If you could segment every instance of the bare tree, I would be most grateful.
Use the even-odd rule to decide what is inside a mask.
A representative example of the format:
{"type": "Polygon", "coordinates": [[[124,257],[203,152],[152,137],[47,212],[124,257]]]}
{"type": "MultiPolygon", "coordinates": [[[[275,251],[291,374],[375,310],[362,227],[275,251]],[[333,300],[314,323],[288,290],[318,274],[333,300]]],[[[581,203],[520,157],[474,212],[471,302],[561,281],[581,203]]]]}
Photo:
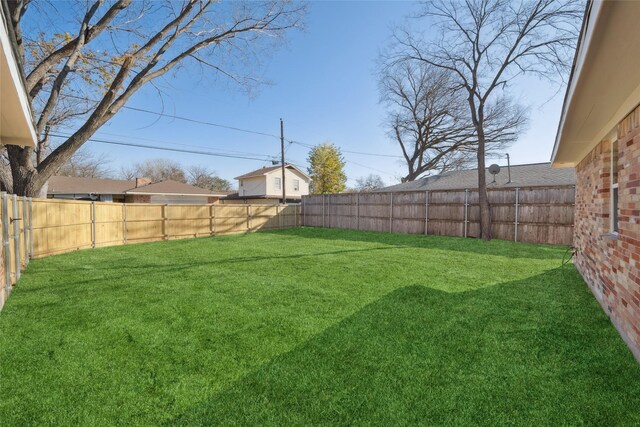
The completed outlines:
{"type": "Polygon", "coordinates": [[[121,168],[120,175],[121,178],[131,180],[137,177],[141,177],[147,178],[153,182],[158,182],[167,180],[171,180],[186,183],[187,181],[186,175],[182,166],[177,162],[167,159],[148,159],[142,162],[137,163],[130,167],[125,167],[121,168]]]}
{"type": "Polygon", "coordinates": [[[56,173],[58,175],[74,177],[97,178],[108,178],[111,176],[112,172],[108,165],[109,165],[110,161],[107,155],[97,155],[84,149],[80,149],[66,162],[63,165],[56,173]]]}
{"type": "Polygon", "coordinates": [[[356,186],[354,190],[358,192],[368,192],[380,189],[385,187],[385,183],[379,175],[374,174],[370,174],[370,175],[356,179],[356,186]]]}
{"type": "Polygon", "coordinates": [[[218,176],[206,166],[195,165],[189,168],[187,172],[189,184],[213,191],[229,191],[231,188],[231,183],[225,179],[218,176]]]}
{"type": "Polygon", "coordinates": [[[49,2],[34,0],[1,0],[10,17],[10,23],[15,34],[26,70],[26,85],[35,115],[36,130],[42,146],[46,148],[53,129],[61,140],[54,149],[36,156],[34,148],[6,146],[7,168],[0,172],[0,183],[4,188],[17,194],[35,196],[43,185],[98,129],[112,118],[140,88],[154,85],[154,81],[170,72],[185,69],[188,64],[196,64],[216,75],[224,76],[247,88],[259,83],[258,78],[242,71],[253,62],[253,55],[277,44],[289,29],[300,27],[306,5],[288,0],[218,2],[211,0],[154,1],[110,0],[93,0],[85,2],[49,2]],[[61,26],[78,25],[57,31],[45,28],[41,34],[31,34],[28,46],[23,39],[22,24],[33,14],[47,15],[58,12],[60,19],[49,20],[61,26]],[[62,124],[68,127],[64,135],[58,130],[62,124]],[[73,102],[85,105],[69,109],[73,102]]]}
{"type": "MultiPolygon", "coordinates": [[[[467,166],[473,161],[477,150],[477,140],[474,127],[469,117],[466,101],[455,86],[456,80],[449,71],[412,59],[397,61],[392,56],[382,63],[380,81],[381,99],[387,105],[389,113],[388,124],[392,137],[398,142],[407,166],[407,174],[402,178],[402,182],[412,181],[424,174],[433,171],[442,172],[467,166]]],[[[487,152],[499,152],[516,139],[518,132],[527,120],[523,110],[519,105],[514,105],[499,116],[494,116],[487,122],[493,129],[487,134],[487,152]]]]}
{"type": "MultiPolygon", "coordinates": [[[[469,0],[463,1],[449,0],[428,3],[423,16],[432,20],[439,37],[424,41],[416,32],[405,31],[397,36],[399,59],[420,61],[451,73],[459,90],[464,94],[477,141],[477,154],[481,231],[482,239],[491,239],[491,212],[487,197],[485,159],[488,139],[489,118],[508,113],[513,106],[507,95],[509,84],[524,74],[534,75],[554,81],[562,80],[567,74],[572,61],[584,7],[582,3],[574,0],[524,0],[516,2],[505,0],[469,0]]],[[[503,132],[513,131],[505,126],[503,132]]],[[[493,130],[499,130],[500,125],[496,124],[493,130]]]]}

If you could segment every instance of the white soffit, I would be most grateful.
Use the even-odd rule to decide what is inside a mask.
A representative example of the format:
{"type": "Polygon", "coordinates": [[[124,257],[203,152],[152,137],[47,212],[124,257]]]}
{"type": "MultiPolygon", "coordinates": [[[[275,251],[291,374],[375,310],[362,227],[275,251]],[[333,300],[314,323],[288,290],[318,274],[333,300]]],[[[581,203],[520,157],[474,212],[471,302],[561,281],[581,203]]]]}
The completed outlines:
{"type": "Polygon", "coordinates": [[[6,28],[7,24],[4,19],[4,15],[0,12],[0,137],[0,141],[4,144],[27,146],[35,146],[37,140],[27,96],[21,75],[6,28]]]}
{"type": "Polygon", "coordinates": [[[640,103],[640,24],[640,2],[630,1],[593,1],[586,28],[583,34],[574,71],[567,93],[552,158],[553,166],[575,166],[630,112],[640,103]]]}

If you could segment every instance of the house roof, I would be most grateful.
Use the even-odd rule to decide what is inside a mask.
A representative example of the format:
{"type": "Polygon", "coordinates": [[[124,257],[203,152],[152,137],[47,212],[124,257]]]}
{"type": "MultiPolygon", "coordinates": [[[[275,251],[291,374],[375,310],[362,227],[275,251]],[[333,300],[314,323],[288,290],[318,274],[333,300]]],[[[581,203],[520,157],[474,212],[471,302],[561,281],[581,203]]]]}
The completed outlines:
{"type": "Polygon", "coordinates": [[[640,102],[640,55],[634,54],[640,50],[640,30],[638,26],[640,19],[640,2],[630,1],[588,1],[586,8],[585,17],[563,106],[552,157],[553,166],[574,166],[580,161],[600,142],[606,139],[620,121],[630,113],[640,102]]]}
{"type": "Polygon", "coordinates": [[[125,194],[140,194],[157,195],[162,194],[181,195],[210,196],[217,194],[209,190],[172,180],[167,180],[150,184],[127,190],[125,194]]]}
{"type": "MultiPolygon", "coordinates": [[[[278,200],[282,198],[281,196],[265,195],[254,195],[240,196],[238,192],[233,192],[230,194],[226,195],[226,199],[271,199],[278,200]]],[[[299,200],[303,197],[300,195],[291,195],[287,194],[287,200],[299,200]]]]}
{"type": "Polygon", "coordinates": [[[23,70],[20,62],[15,35],[13,29],[9,22],[6,1],[1,1],[0,6],[0,95],[0,139],[3,144],[8,144],[24,146],[35,146],[37,142],[37,137],[33,121],[29,99],[27,94],[23,70]]]}
{"type": "MultiPolygon", "coordinates": [[[[264,167],[236,177],[233,179],[244,179],[254,177],[262,176],[277,170],[281,170],[281,165],[275,165],[277,166],[264,167]]],[[[286,164],[285,168],[293,169],[303,175],[306,179],[310,179],[308,175],[306,174],[296,166],[290,164],[286,164]]]]}
{"type": "Polygon", "coordinates": [[[225,195],[228,192],[214,192],[194,186],[175,181],[168,180],[136,187],[136,180],[123,180],[73,177],[59,176],[53,176],[49,181],[48,194],[109,194],[118,195],[135,194],[158,195],[162,194],[202,196],[225,195]]]}
{"type": "MultiPolygon", "coordinates": [[[[500,172],[495,177],[495,184],[491,174],[487,173],[487,188],[509,188],[522,187],[575,185],[576,181],[575,170],[567,168],[551,169],[551,163],[538,163],[536,164],[511,165],[511,182],[509,182],[509,174],[507,166],[501,166],[500,172]]],[[[437,190],[456,190],[477,188],[478,184],[477,169],[468,169],[448,172],[384,188],[377,191],[414,191],[437,190]]]]}
{"type": "Polygon", "coordinates": [[[50,178],[47,192],[50,194],[112,194],[123,195],[127,190],[135,187],[135,180],[121,180],[109,179],[87,178],[60,176],[54,176],[50,178]]]}

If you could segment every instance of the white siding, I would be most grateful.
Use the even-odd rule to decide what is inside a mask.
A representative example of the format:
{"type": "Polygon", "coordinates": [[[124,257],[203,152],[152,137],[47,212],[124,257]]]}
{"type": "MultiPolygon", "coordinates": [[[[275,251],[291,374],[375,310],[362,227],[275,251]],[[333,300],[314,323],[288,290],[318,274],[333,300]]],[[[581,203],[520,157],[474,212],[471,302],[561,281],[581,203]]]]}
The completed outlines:
{"type": "MultiPolygon", "coordinates": [[[[240,179],[239,182],[238,192],[239,196],[259,196],[282,197],[282,188],[277,188],[276,183],[277,179],[281,179],[282,175],[281,168],[270,172],[264,175],[250,178],[240,179]]],[[[306,176],[291,168],[285,169],[285,177],[286,193],[287,197],[298,197],[309,194],[309,182],[306,176]],[[297,190],[294,189],[294,180],[299,180],[299,185],[297,190]]]]}
{"type": "MultiPolygon", "coordinates": [[[[299,197],[309,194],[309,183],[306,177],[298,172],[298,171],[287,168],[285,171],[285,177],[286,193],[287,197],[299,197]],[[294,191],[294,181],[295,179],[299,180],[299,189],[294,191]]],[[[281,170],[280,169],[270,172],[266,175],[265,179],[267,184],[268,196],[282,196],[282,189],[277,189],[275,184],[276,182],[275,177],[281,178],[282,174],[281,170]]]]}
{"type": "Polygon", "coordinates": [[[266,193],[266,181],[264,176],[258,176],[260,177],[255,177],[243,179],[239,180],[239,185],[238,192],[239,196],[264,196],[266,193]]]}

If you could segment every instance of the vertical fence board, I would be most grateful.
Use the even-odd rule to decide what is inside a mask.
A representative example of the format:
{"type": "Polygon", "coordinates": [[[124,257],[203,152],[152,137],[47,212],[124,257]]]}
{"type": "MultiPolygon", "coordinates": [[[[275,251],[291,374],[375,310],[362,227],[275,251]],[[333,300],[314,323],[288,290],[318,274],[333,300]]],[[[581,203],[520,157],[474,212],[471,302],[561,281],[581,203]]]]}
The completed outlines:
{"type": "MultiPolygon", "coordinates": [[[[304,196],[302,202],[304,207],[303,226],[315,226],[374,231],[389,231],[416,234],[428,234],[476,238],[480,236],[478,194],[477,189],[460,190],[430,190],[422,192],[400,192],[388,193],[382,192],[304,196]]],[[[571,186],[561,187],[546,187],[489,189],[488,194],[492,209],[493,233],[495,238],[527,242],[572,245],[575,189],[571,186]],[[514,204],[514,191],[518,193],[514,204]]]]}

